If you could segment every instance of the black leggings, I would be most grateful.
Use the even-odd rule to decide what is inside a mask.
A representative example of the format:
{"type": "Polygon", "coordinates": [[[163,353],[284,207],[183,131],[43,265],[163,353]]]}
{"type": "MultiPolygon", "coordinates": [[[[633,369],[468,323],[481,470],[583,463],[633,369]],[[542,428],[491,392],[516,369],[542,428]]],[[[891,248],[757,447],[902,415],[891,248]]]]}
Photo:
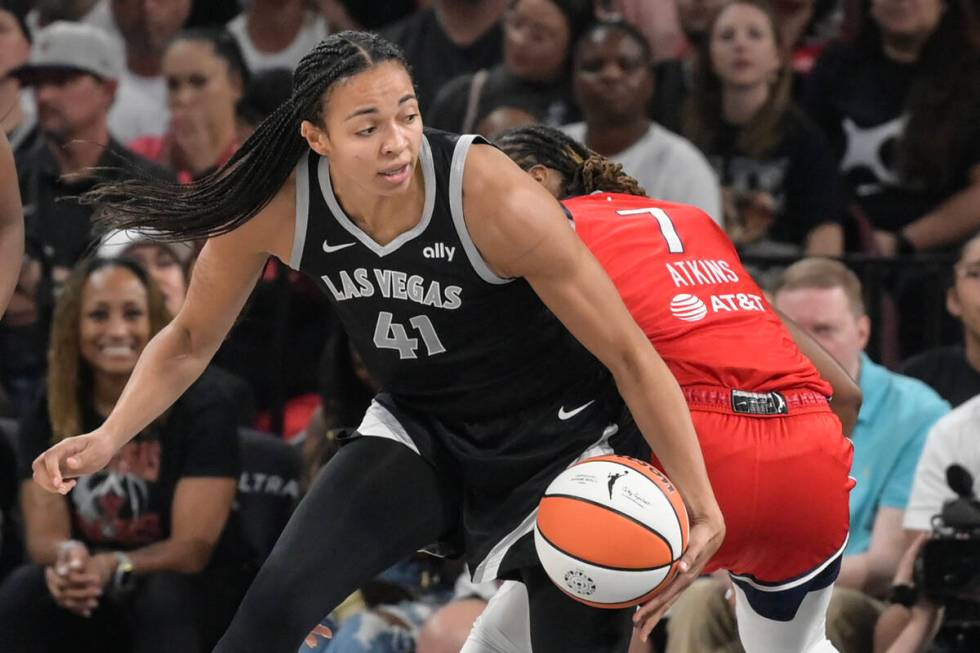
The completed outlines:
{"type": "Polygon", "coordinates": [[[459,515],[455,490],[442,483],[434,469],[419,456],[402,444],[379,437],[359,437],[342,447],[322,470],[290,520],[245,597],[229,629],[214,650],[218,653],[296,653],[309,631],[362,584],[424,546],[432,544],[454,528],[459,515]]]}
{"type": "MultiPolygon", "coordinates": [[[[459,516],[458,490],[442,481],[433,467],[405,446],[386,438],[360,436],[342,448],[321,472],[293,516],[247,594],[228,631],[215,649],[215,653],[296,653],[309,631],[356,589],[382,571],[455,530],[459,516]]],[[[531,568],[523,573],[530,595],[534,652],[619,651],[618,636],[629,637],[629,611],[610,612],[589,608],[566,597],[548,580],[541,568],[531,568]]]]}

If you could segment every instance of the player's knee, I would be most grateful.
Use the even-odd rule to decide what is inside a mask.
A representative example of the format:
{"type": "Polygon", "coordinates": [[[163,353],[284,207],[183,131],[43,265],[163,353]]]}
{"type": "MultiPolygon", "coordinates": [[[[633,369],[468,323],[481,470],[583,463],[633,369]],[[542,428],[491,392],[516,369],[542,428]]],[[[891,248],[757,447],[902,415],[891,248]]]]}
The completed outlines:
{"type": "Polygon", "coordinates": [[[420,631],[416,647],[417,653],[455,653],[461,650],[475,621],[485,608],[486,602],[480,599],[463,599],[448,603],[430,616],[420,631]]]}

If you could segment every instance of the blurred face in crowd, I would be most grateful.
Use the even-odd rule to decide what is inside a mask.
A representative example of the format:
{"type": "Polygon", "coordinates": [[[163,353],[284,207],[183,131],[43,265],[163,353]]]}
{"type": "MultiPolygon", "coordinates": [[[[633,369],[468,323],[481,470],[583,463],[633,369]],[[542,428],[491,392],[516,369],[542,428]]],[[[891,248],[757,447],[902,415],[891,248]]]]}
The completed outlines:
{"type": "Polygon", "coordinates": [[[724,87],[739,89],[749,88],[768,84],[774,81],[781,65],[781,55],[776,40],[775,27],[763,11],[752,5],[735,3],[727,6],[717,17],[710,34],[710,53],[712,68],[724,87]]]}
{"type": "Polygon", "coordinates": [[[227,61],[216,53],[212,44],[208,41],[179,39],[167,49],[161,66],[168,90],[168,105],[174,122],[202,120],[212,133],[221,133],[235,121],[235,104],[242,94],[242,81],[237,74],[232,74],[227,61]]]}
{"type": "Polygon", "coordinates": [[[505,62],[510,71],[519,78],[534,81],[550,81],[562,76],[571,46],[571,30],[564,13],[551,0],[518,0],[504,15],[504,52],[505,62]]]}
{"type": "Polygon", "coordinates": [[[183,303],[186,296],[187,286],[187,279],[182,265],[170,248],[154,244],[138,244],[127,249],[125,254],[126,258],[134,260],[146,271],[163,294],[168,311],[172,315],[176,315],[183,303]]]}
{"type": "Polygon", "coordinates": [[[28,60],[31,45],[21,30],[17,20],[11,12],[0,9],[0,78],[5,77],[11,70],[24,64],[28,60]]]}
{"type": "Polygon", "coordinates": [[[102,80],[90,74],[70,69],[49,69],[36,72],[30,81],[35,95],[39,128],[44,135],[56,143],[65,143],[104,125],[115,95],[116,82],[102,80]]]}
{"type": "Polygon", "coordinates": [[[856,379],[860,368],[860,355],[867,343],[870,333],[870,320],[865,314],[858,315],[842,287],[827,288],[800,288],[779,290],[774,299],[774,305],[816,340],[856,379]]]}
{"type": "Polygon", "coordinates": [[[191,9],[191,0],[111,0],[111,8],[117,25],[127,43],[156,52],[162,52],[179,32],[187,20],[191,9]]]}
{"type": "Polygon", "coordinates": [[[924,40],[935,30],[942,16],[945,7],[942,0],[872,0],[871,7],[871,15],[882,31],[886,38],[907,39],[914,41],[924,40]]]}
{"type": "Polygon", "coordinates": [[[82,289],[79,334],[81,357],[91,368],[96,378],[127,376],[131,373],[141,352],[149,340],[151,331],[147,288],[133,272],[123,267],[109,266],[98,269],[89,276],[82,289]]]}
{"type": "Polygon", "coordinates": [[[980,340],[980,238],[975,238],[966,245],[960,258],[954,268],[954,284],[947,294],[947,307],[950,313],[961,320],[968,337],[980,340]]]}
{"type": "Polygon", "coordinates": [[[728,0],[677,0],[677,5],[679,20],[684,31],[691,38],[696,40],[704,35],[708,30],[711,20],[715,13],[728,0]]]}
{"type": "Polygon", "coordinates": [[[590,124],[620,124],[645,117],[648,105],[653,93],[654,83],[651,65],[644,47],[631,35],[617,29],[604,28],[591,32],[579,46],[576,55],[573,80],[576,98],[590,124]]]}

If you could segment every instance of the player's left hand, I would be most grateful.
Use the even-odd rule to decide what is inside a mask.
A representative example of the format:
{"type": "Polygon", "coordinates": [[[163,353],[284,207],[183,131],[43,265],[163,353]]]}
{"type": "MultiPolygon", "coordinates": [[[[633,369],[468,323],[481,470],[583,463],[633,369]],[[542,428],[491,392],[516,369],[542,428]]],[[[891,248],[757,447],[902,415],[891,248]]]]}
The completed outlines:
{"type": "Polygon", "coordinates": [[[678,573],[664,590],[644,605],[639,608],[633,618],[634,627],[638,632],[640,639],[645,642],[656,625],[677,599],[682,591],[701,575],[705,566],[721,545],[724,538],[725,528],[723,518],[719,514],[715,517],[693,518],[687,549],[678,564],[678,573]]]}

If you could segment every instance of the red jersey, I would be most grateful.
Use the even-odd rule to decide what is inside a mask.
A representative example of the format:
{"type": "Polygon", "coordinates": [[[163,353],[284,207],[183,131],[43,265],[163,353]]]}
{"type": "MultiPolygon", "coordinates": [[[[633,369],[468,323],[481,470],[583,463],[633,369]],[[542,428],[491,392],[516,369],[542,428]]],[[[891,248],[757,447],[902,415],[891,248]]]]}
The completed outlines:
{"type": "Polygon", "coordinates": [[[632,195],[601,193],[568,199],[564,203],[573,218],[577,232],[615,284],[632,315],[682,386],[712,385],[763,393],[794,388],[809,389],[830,397],[831,388],[801,351],[750,275],[745,271],[731,241],[709,216],[696,207],[632,195]]]}

